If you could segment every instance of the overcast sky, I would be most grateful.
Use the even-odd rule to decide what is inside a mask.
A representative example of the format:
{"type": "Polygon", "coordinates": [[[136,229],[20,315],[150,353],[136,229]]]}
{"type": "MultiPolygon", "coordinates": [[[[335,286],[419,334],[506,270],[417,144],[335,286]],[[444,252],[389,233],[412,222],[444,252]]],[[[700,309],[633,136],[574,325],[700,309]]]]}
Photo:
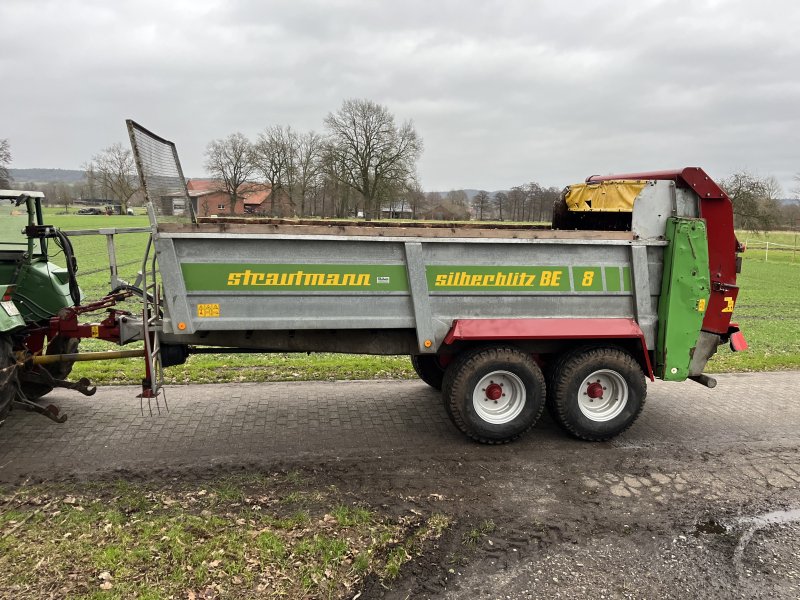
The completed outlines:
{"type": "Polygon", "coordinates": [[[10,138],[15,167],[78,168],[99,150],[115,142],[128,143],[123,120],[130,117],[177,144],[187,176],[204,176],[203,153],[209,141],[239,130],[251,138],[273,123],[323,131],[323,118],[346,98],[369,98],[386,106],[401,120],[412,119],[426,146],[418,168],[424,189],[478,188],[494,190],[533,180],[559,187],[595,174],[701,165],[717,179],[741,169],[777,177],[787,195],[800,168],[800,3],[796,1],[536,1],[336,0],[271,2],[258,0],[69,1],[1,0],[0,5],[0,138],[10,138]]]}

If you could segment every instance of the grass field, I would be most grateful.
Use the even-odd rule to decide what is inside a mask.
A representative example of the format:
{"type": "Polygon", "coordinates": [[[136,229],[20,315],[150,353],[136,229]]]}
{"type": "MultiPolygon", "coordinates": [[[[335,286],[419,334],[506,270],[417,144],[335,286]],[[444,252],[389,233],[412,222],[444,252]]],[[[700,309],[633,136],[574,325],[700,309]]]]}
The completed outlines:
{"type": "Polygon", "coordinates": [[[439,513],[424,514],[418,510],[393,515],[384,507],[368,506],[332,485],[320,486],[300,472],[294,471],[283,474],[235,475],[197,483],[190,476],[185,483],[176,478],[162,485],[126,482],[35,485],[0,491],[0,597],[21,600],[47,598],[99,599],[224,598],[350,598],[370,580],[378,588],[398,577],[404,564],[429,550],[452,525],[453,517],[439,513]]]}
{"type": "MultiPolygon", "coordinates": [[[[732,353],[724,346],[709,364],[709,372],[800,368],[800,252],[772,247],[765,262],[764,242],[793,246],[795,233],[773,232],[758,235],[739,231],[738,237],[749,244],[739,282],[741,289],[733,320],[741,325],[751,349],[742,353],[732,353]]],[[[168,368],[167,373],[169,383],[394,378],[416,378],[407,356],[380,357],[363,355],[306,354],[229,354],[193,355],[185,365],[168,368]]],[[[73,237],[73,242],[80,264],[80,284],[87,298],[99,298],[108,291],[106,238],[100,236],[73,237]]],[[[101,384],[138,383],[142,376],[142,359],[77,364],[73,375],[89,377],[101,384]]],[[[50,212],[47,220],[67,230],[148,226],[147,218],[142,216],[91,216],[61,215],[50,212]]],[[[139,270],[148,234],[127,234],[118,236],[117,253],[121,276],[132,282],[139,270]]],[[[112,347],[102,342],[87,340],[82,343],[82,351],[93,351],[112,347]]]]}

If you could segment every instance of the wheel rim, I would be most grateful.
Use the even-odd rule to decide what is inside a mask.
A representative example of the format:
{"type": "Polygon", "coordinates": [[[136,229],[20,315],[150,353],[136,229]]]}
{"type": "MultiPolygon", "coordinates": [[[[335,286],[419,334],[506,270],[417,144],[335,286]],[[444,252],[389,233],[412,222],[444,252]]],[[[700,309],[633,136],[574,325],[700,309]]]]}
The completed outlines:
{"type": "Polygon", "coordinates": [[[594,372],[584,379],[578,389],[578,406],[582,414],[589,419],[596,422],[603,422],[611,420],[618,416],[624,409],[628,401],[629,391],[627,382],[622,375],[615,371],[606,369],[602,369],[594,372]]]}
{"type": "Polygon", "coordinates": [[[492,424],[504,424],[513,421],[522,411],[526,402],[526,389],[520,377],[510,371],[498,370],[485,375],[476,385],[473,392],[473,407],[478,416],[483,420],[492,424]]]}

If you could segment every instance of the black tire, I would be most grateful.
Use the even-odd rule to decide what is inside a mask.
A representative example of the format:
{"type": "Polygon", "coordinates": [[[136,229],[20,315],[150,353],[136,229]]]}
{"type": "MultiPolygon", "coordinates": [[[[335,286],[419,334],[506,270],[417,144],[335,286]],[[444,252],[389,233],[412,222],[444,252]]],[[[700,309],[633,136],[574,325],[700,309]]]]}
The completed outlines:
{"type": "Polygon", "coordinates": [[[5,420],[10,411],[12,402],[15,396],[17,388],[17,375],[16,371],[13,367],[16,361],[13,355],[13,347],[9,335],[0,335],[0,425],[5,420]]]}
{"type": "MultiPolygon", "coordinates": [[[[80,339],[74,338],[65,338],[57,337],[48,345],[47,354],[72,354],[77,353],[80,339]]],[[[36,382],[22,382],[21,387],[23,393],[28,400],[34,401],[44,396],[53,390],[52,386],[36,382]]],[[[54,379],[67,379],[75,362],[51,363],[36,368],[45,368],[54,379]]]]}
{"type": "Polygon", "coordinates": [[[431,387],[437,390],[441,390],[442,388],[445,371],[441,366],[436,355],[411,355],[411,362],[414,369],[420,379],[431,387]]]}
{"type": "Polygon", "coordinates": [[[547,393],[546,402],[546,409],[548,413],[554,421],[558,422],[558,416],[554,399],[554,391],[556,387],[556,378],[564,363],[573,355],[598,347],[597,344],[585,344],[551,356],[542,369],[545,377],[547,393]]]}
{"type": "Polygon", "coordinates": [[[477,442],[489,444],[507,443],[517,438],[533,427],[541,416],[545,400],[545,378],[531,356],[513,347],[489,347],[466,352],[460,356],[447,367],[443,384],[443,398],[446,410],[454,424],[464,433],[477,442]]]}
{"type": "Polygon", "coordinates": [[[594,347],[573,352],[558,361],[548,399],[554,420],[572,436],[589,441],[603,441],[613,438],[628,429],[637,419],[644,407],[647,392],[645,377],[640,365],[630,354],[620,348],[612,347],[594,347]]]}

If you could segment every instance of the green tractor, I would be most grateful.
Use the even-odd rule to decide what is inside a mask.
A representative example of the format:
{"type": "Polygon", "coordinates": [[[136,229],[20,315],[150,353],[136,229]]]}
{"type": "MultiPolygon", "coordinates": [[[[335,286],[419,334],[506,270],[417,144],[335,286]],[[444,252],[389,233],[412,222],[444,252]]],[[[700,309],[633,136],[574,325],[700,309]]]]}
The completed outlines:
{"type": "Polygon", "coordinates": [[[0,424],[4,421],[13,404],[22,405],[59,420],[57,409],[50,407],[44,408],[35,402],[56,387],[70,387],[86,393],[93,390],[87,385],[80,386],[66,381],[74,362],[67,360],[38,365],[33,358],[45,355],[71,355],[77,352],[79,339],[54,330],[51,322],[65,311],[80,305],[81,295],[76,278],[77,264],[70,241],[64,233],[44,223],[41,206],[44,194],[33,191],[0,190],[0,424]],[[48,258],[58,256],[64,267],[53,264],[48,258]]]}

